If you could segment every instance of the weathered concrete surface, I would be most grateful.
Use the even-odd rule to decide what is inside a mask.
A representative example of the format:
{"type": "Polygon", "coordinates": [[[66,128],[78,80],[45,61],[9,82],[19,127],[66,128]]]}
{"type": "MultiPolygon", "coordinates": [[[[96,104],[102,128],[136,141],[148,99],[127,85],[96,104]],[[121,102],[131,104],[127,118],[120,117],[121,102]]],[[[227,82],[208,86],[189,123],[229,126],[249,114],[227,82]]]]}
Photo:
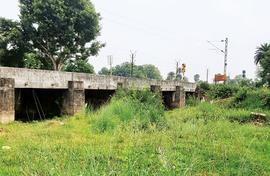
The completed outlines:
{"type": "Polygon", "coordinates": [[[85,104],[85,94],[84,83],[81,81],[69,81],[68,83],[68,87],[69,87],[65,94],[63,102],[62,114],[69,115],[73,115],[77,113],[82,110],[85,104]]]}
{"type": "Polygon", "coordinates": [[[7,124],[5,123],[9,123],[15,120],[15,91],[14,87],[15,83],[14,79],[6,78],[0,78],[0,123],[7,124]]]}
{"type": "Polygon", "coordinates": [[[179,81],[172,81],[150,80],[144,79],[128,78],[113,76],[101,76],[89,74],[80,73],[60,72],[56,71],[40,70],[28,69],[20,68],[0,67],[0,77],[5,78],[11,78],[15,79],[15,88],[27,88],[50,89],[68,89],[68,81],[84,81],[84,89],[88,89],[97,90],[101,89],[106,90],[116,90],[119,85],[122,85],[122,87],[127,88],[139,89],[148,88],[153,85],[160,86],[161,91],[175,91],[177,86],[182,86],[186,92],[195,92],[196,84],[192,83],[185,82],[179,81]]]}
{"type": "Polygon", "coordinates": [[[184,88],[180,86],[176,86],[175,97],[174,104],[175,102],[176,108],[181,108],[185,106],[185,100],[186,96],[185,93],[184,88]]]}
{"type": "Polygon", "coordinates": [[[129,89],[143,89],[145,88],[150,89],[155,92],[161,92],[165,101],[169,107],[183,107],[185,104],[185,96],[186,92],[195,92],[196,88],[196,84],[192,83],[177,81],[150,80],[144,79],[128,78],[113,76],[102,76],[80,73],[60,72],[56,71],[38,70],[19,68],[0,67],[0,123],[8,123],[14,121],[15,117],[14,107],[15,89],[46,89],[51,90],[56,89],[65,91],[64,99],[62,105],[62,114],[73,115],[81,110],[85,104],[85,91],[99,91],[104,90],[109,91],[113,91],[121,87],[129,89]]]}

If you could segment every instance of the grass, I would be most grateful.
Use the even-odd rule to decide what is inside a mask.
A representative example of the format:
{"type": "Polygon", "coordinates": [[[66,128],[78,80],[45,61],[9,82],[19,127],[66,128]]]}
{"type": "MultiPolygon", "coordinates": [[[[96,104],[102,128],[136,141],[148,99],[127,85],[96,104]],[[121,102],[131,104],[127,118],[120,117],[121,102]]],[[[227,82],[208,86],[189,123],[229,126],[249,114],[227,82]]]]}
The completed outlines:
{"type": "Polygon", "coordinates": [[[143,175],[260,175],[270,175],[270,128],[268,124],[257,126],[248,121],[250,111],[238,109],[226,109],[205,103],[197,106],[166,112],[163,116],[162,122],[166,124],[162,129],[159,125],[160,120],[152,120],[152,115],[147,112],[148,108],[138,107],[130,109],[133,100],[145,101],[137,97],[132,100],[121,102],[126,99],[116,99],[96,112],[81,113],[69,118],[61,118],[44,122],[22,123],[18,122],[8,125],[0,125],[0,147],[9,145],[10,149],[0,149],[0,175],[10,176],[19,175],[143,175]],[[142,128],[141,124],[145,125],[145,121],[141,121],[142,116],[148,117],[148,124],[142,128]]]}

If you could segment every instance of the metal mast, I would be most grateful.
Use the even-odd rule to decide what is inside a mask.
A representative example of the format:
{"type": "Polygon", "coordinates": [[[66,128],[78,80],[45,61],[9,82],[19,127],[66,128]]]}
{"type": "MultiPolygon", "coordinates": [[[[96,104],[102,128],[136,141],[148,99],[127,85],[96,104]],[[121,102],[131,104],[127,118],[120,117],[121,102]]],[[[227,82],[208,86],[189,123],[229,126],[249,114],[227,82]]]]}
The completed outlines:
{"type": "Polygon", "coordinates": [[[224,74],[226,77],[227,73],[228,60],[227,56],[228,58],[228,38],[225,39],[225,44],[224,59],[224,74]]]}

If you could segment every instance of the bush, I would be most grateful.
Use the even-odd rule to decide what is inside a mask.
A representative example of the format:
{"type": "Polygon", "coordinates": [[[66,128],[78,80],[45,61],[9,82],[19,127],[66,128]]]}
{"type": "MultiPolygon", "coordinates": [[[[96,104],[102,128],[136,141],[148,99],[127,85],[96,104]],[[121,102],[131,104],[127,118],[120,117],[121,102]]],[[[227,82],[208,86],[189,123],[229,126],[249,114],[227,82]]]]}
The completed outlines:
{"type": "Polygon", "coordinates": [[[241,108],[248,109],[269,109],[270,107],[270,92],[269,90],[265,88],[259,89],[254,89],[242,88],[237,92],[235,96],[231,107],[241,108]]]}
{"type": "Polygon", "coordinates": [[[218,84],[216,85],[212,85],[210,86],[210,90],[208,92],[208,97],[212,98],[213,99],[217,99],[221,98],[222,99],[231,97],[240,89],[238,88],[240,87],[231,85],[223,84],[218,84]]]}
{"type": "Polygon", "coordinates": [[[115,97],[112,98],[110,103],[102,108],[96,112],[95,116],[94,127],[98,132],[102,132],[109,131],[115,128],[122,123],[128,124],[129,123],[133,123],[139,129],[145,129],[149,127],[149,125],[155,125],[160,127],[165,124],[164,111],[164,105],[163,107],[161,96],[157,94],[153,93],[149,90],[137,91],[133,91],[121,90],[116,93],[115,97]]]}

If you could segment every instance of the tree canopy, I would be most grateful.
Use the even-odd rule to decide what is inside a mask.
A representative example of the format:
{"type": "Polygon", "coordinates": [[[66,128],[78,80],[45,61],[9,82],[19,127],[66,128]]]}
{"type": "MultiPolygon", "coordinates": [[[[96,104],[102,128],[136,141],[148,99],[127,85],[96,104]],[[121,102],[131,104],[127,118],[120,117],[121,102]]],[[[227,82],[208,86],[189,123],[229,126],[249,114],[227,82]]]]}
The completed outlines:
{"type": "Polygon", "coordinates": [[[100,33],[100,24],[99,26],[100,15],[96,12],[92,3],[88,0],[20,0],[20,21],[16,22],[2,18],[0,20],[0,34],[1,38],[0,43],[0,64],[8,66],[23,67],[44,67],[48,69],[59,70],[65,69],[67,65],[73,62],[78,64],[73,64],[73,68],[83,63],[87,63],[89,57],[98,54],[100,48],[105,45],[96,40],[100,33]],[[24,55],[30,53],[32,55],[24,55]],[[24,63],[30,61],[30,63],[24,63]]]}
{"type": "Polygon", "coordinates": [[[0,16],[0,65],[7,66],[23,67],[24,63],[23,62],[23,57],[26,50],[25,44],[22,38],[22,30],[19,23],[8,19],[2,18],[0,16]]]}
{"type": "Polygon", "coordinates": [[[268,84],[266,85],[270,86],[270,44],[264,43],[266,44],[263,44],[259,47],[257,49],[255,53],[255,57],[254,58],[255,64],[259,66],[258,72],[258,76],[261,78],[262,84],[268,84]]]}
{"type": "MultiPolygon", "coordinates": [[[[162,77],[158,68],[153,65],[149,64],[145,65],[134,65],[133,72],[133,77],[139,78],[156,79],[160,80],[162,77]]],[[[131,75],[131,64],[127,62],[126,62],[112,68],[112,74],[116,76],[130,77],[131,75]]],[[[101,75],[108,75],[110,74],[110,70],[105,67],[99,71],[100,76],[101,75]]]]}

